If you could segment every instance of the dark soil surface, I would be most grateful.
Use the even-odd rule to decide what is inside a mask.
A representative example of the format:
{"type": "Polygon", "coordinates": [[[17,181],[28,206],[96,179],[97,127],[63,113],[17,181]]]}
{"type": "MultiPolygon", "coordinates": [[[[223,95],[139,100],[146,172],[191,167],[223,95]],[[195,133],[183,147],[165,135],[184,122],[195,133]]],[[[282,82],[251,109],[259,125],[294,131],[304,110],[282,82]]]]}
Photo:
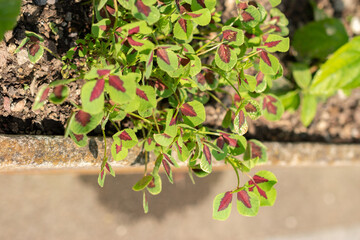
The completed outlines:
{"type": "MultiPolygon", "coordinates": [[[[25,36],[25,30],[33,31],[42,35],[45,39],[45,45],[54,52],[62,56],[75,42],[78,38],[82,38],[90,30],[91,18],[90,6],[85,1],[73,0],[59,0],[54,5],[55,0],[49,0],[46,6],[35,6],[31,0],[23,0],[21,15],[15,29],[5,35],[4,41],[0,42],[0,134],[27,134],[50,135],[61,135],[64,130],[64,125],[70,113],[72,106],[66,103],[59,106],[48,103],[40,110],[34,112],[31,109],[38,87],[44,84],[61,78],[61,62],[50,54],[46,54],[37,64],[31,64],[28,59],[26,51],[22,50],[17,54],[12,54],[25,36]],[[48,26],[50,22],[55,23],[59,30],[59,34],[53,34],[48,26]]],[[[253,137],[263,140],[286,141],[315,141],[338,142],[360,142],[360,90],[355,90],[348,98],[339,93],[331,98],[325,103],[319,105],[317,115],[313,123],[307,128],[303,127],[300,121],[299,113],[285,113],[281,120],[276,122],[268,122],[264,118],[250,123],[248,137],[253,137]]],[[[360,16],[360,0],[348,0],[344,1],[334,0],[318,0],[318,6],[326,11],[331,16],[341,17],[351,37],[354,33],[347,16],[360,16]]],[[[295,30],[313,19],[311,5],[305,0],[284,0],[280,8],[289,18],[290,37],[295,30]]],[[[223,116],[224,111],[216,104],[206,106],[207,115],[207,123],[211,125],[219,125],[218,118],[223,116]]],[[[226,0],[222,6],[225,16],[231,16],[235,0],[226,0]]],[[[76,102],[80,90],[74,82],[70,87],[70,99],[76,102]]],[[[286,60],[291,58],[291,50],[289,55],[282,57],[286,75],[286,60]]],[[[262,0],[265,4],[269,2],[262,0]]]]}

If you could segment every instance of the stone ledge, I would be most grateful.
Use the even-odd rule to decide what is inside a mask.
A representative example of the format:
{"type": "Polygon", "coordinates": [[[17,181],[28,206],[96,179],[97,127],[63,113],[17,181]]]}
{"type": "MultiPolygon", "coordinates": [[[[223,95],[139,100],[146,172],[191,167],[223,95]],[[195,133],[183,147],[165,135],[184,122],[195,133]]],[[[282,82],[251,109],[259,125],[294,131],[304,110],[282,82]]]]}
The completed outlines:
{"type": "MultiPolygon", "coordinates": [[[[0,173],[6,173],[27,172],[31,173],[38,172],[66,172],[89,173],[98,172],[104,151],[104,144],[101,137],[90,137],[90,143],[87,147],[80,148],[75,145],[70,138],[66,139],[61,136],[33,136],[11,135],[0,135],[0,173]]],[[[268,149],[269,165],[276,165],[310,166],[335,165],[333,166],[355,165],[360,166],[360,146],[356,144],[341,144],[307,143],[292,143],[264,142],[268,149]]],[[[133,164],[141,148],[136,146],[130,150],[128,156],[125,160],[117,162],[111,161],[111,164],[116,171],[125,173],[130,172],[139,172],[143,171],[143,167],[139,164],[133,164]]],[[[110,149],[112,142],[112,138],[107,138],[107,153],[111,156],[110,149]]],[[[214,161],[215,167],[220,168],[226,167],[218,162],[214,161]]],[[[150,159],[154,159],[154,156],[150,155],[150,159]]]]}

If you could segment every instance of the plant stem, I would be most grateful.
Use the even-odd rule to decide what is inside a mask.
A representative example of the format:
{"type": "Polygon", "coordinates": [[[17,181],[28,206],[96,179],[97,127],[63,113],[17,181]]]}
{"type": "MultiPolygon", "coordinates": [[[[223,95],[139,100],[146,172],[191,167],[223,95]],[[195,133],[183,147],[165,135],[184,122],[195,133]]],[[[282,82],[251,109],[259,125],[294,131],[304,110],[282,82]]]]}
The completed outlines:
{"type": "Polygon", "coordinates": [[[220,43],[214,46],[215,47],[210,48],[205,51],[198,53],[197,52],[197,56],[199,56],[211,51],[215,49],[221,45],[223,43],[220,43]]]}
{"type": "Polygon", "coordinates": [[[206,92],[215,100],[226,110],[230,109],[229,108],[225,106],[219,98],[217,98],[217,96],[209,91],[206,92]]]}
{"type": "Polygon", "coordinates": [[[61,56],[59,56],[52,51],[48,48],[42,44],[40,45],[48,52],[56,58],[61,61],[63,60],[59,57],[61,56]]]}
{"type": "Polygon", "coordinates": [[[126,113],[132,116],[140,119],[150,124],[151,124],[151,121],[148,120],[136,114],[129,112],[130,113],[126,113]]]}
{"type": "Polygon", "coordinates": [[[221,32],[219,33],[212,39],[201,47],[196,51],[196,54],[200,52],[201,50],[205,48],[213,41],[223,33],[221,32]]]}
{"type": "Polygon", "coordinates": [[[237,188],[241,187],[240,186],[240,179],[238,171],[236,167],[232,161],[231,158],[226,158],[225,162],[226,161],[230,163],[230,164],[233,168],[236,174],[237,178],[237,188]]]}
{"type": "Polygon", "coordinates": [[[260,51],[257,51],[253,53],[252,53],[249,55],[243,57],[238,60],[245,60],[243,59],[249,58],[260,53],[262,50],[258,50],[260,51]]]}
{"type": "Polygon", "coordinates": [[[155,112],[153,110],[152,115],[152,116],[154,120],[154,122],[156,126],[156,128],[159,134],[160,134],[160,130],[155,116],[155,112]]]}

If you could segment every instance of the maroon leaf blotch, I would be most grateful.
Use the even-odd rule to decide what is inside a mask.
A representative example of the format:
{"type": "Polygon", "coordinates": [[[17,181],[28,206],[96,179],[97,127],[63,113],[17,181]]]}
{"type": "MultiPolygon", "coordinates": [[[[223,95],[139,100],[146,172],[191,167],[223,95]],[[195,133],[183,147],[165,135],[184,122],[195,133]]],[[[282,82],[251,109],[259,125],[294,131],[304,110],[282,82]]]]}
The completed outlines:
{"type": "Polygon", "coordinates": [[[169,65],[170,65],[170,61],[167,53],[165,49],[161,48],[160,47],[157,51],[157,57],[161,58],[163,61],[169,65]]]}
{"type": "Polygon", "coordinates": [[[186,13],[193,18],[197,18],[203,15],[201,14],[197,14],[189,12],[190,13],[186,13]]]}
{"type": "Polygon", "coordinates": [[[150,58],[149,56],[149,61],[148,61],[146,66],[149,67],[152,61],[153,61],[153,57],[154,51],[151,51],[150,58]]]}
{"type": "Polygon", "coordinates": [[[249,13],[245,11],[241,13],[241,15],[243,19],[244,22],[248,22],[254,20],[254,17],[249,13]]]}
{"type": "Polygon", "coordinates": [[[231,42],[236,40],[237,32],[235,31],[230,30],[226,30],[223,33],[223,35],[224,39],[225,39],[231,42]]]}
{"type": "Polygon", "coordinates": [[[229,191],[228,192],[227,191],[222,199],[221,199],[219,207],[217,211],[219,212],[220,211],[224,210],[228,207],[232,200],[232,193],[233,192],[229,191]]]}
{"type": "Polygon", "coordinates": [[[196,117],[197,115],[192,106],[187,103],[186,103],[182,105],[181,109],[180,109],[182,114],[186,116],[192,117],[196,117]]]}
{"type": "Polygon", "coordinates": [[[223,149],[224,145],[225,141],[224,143],[224,139],[221,135],[218,139],[217,137],[216,144],[220,149],[223,149]]]}
{"type": "Polygon", "coordinates": [[[277,45],[282,41],[280,40],[276,41],[273,41],[264,43],[265,46],[271,48],[271,47],[275,47],[277,45]]]}
{"type": "Polygon", "coordinates": [[[182,154],[182,149],[179,144],[177,140],[176,142],[177,146],[179,150],[179,153],[182,154]]]}
{"type": "Polygon", "coordinates": [[[245,124],[245,120],[246,121],[244,112],[241,110],[240,109],[239,116],[239,128],[240,128],[245,124]]]}
{"type": "Polygon", "coordinates": [[[116,14],[115,13],[115,9],[111,7],[108,5],[106,5],[106,10],[112,15],[116,14]]]}
{"type": "Polygon", "coordinates": [[[241,10],[247,9],[248,5],[247,2],[241,2],[238,4],[238,8],[241,10]]]}
{"type": "Polygon", "coordinates": [[[97,81],[94,88],[93,89],[91,93],[90,100],[91,101],[92,101],[100,97],[104,90],[105,79],[101,79],[97,81]]]}
{"type": "Polygon", "coordinates": [[[40,45],[36,43],[32,44],[29,48],[29,52],[31,56],[35,56],[38,51],[39,51],[40,47],[40,45]]]}
{"type": "Polygon", "coordinates": [[[222,136],[227,144],[233,147],[237,147],[238,145],[237,139],[235,139],[231,138],[229,134],[223,133],[222,136]]]}
{"type": "Polygon", "coordinates": [[[123,80],[121,80],[118,76],[112,75],[110,76],[109,77],[109,85],[113,87],[117,90],[122,92],[126,92],[126,90],[123,85],[124,84],[123,80]]]}
{"type": "Polygon", "coordinates": [[[198,4],[204,8],[206,8],[206,6],[204,2],[204,0],[196,0],[198,4]]]}
{"type": "Polygon", "coordinates": [[[138,11],[142,13],[147,17],[148,17],[151,11],[151,8],[150,7],[145,5],[142,1],[143,0],[137,0],[135,4],[136,8],[137,6],[138,11]]]}
{"type": "Polygon", "coordinates": [[[261,158],[262,156],[262,154],[261,147],[252,142],[250,142],[251,148],[251,157],[254,158],[258,157],[261,158]]]}
{"type": "Polygon", "coordinates": [[[63,85],[60,85],[56,86],[53,90],[53,92],[56,98],[61,99],[62,97],[62,92],[65,86],[63,85]]]}
{"type": "Polygon", "coordinates": [[[136,90],[136,95],[145,100],[145,101],[149,101],[147,96],[145,92],[138,88],[136,90]]]}
{"type": "Polygon", "coordinates": [[[130,35],[135,34],[139,32],[140,28],[138,25],[137,27],[135,27],[131,29],[128,31],[128,35],[130,35]]]}
{"type": "Polygon", "coordinates": [[[168,176],[170,176],[170,173],[171,169],[169,163],[164,159],[163,158],[162,163],[164,168],[168,176]]]}
{"type": "Polygon", "coordinates": [[[111,71],[112,70],[104,69],[99,69],[101,70],[97,70],[97,74],[100,76],[102,76],[109,75],[111,71]]]}
{"type": "Polygon", "coordinates": [[[169,124],[169,126],[171,126],[175,125],[176,121],[176,116],[173,116],[169,124]]]}
{"type": "Polygon", "coordinates": [[[150,188],[154,188],[155,186],[155,179],[154,176],[150,182],[147,187],[150,188]]]}
{"type": "Polygon", "coordinates": [[[211,85],[212,84],[215,82],[215,76],[213,72],[209,70],[207,70],[205,74],[205,78],[207,83],[211,85]]]}
{"type": "Polygon", "coordinates": [[[253,104],[249,103],[246,105],[245,106],[245,110],[249,113],[253,113],[257,112],[257,109],[253,104]]]}
{"type": "Polygon", "coordinates": [[[84,137],[84,135],[82,134],[77,134],[73,133],[73,134],[75,138],[78,142],[81,141],[84,137]]]}
{"type": "Polygon", "coordinates": [[[46,100],[48,96],[50,89],[51,88],[46,88],[43,92],[40,99],[40,102],[42,102],[46,100]]]}
{"type": "Polygon", "coordinates": [[[242,190],[238,192],[237,195],[237,199],[243,203],[247,208],[251,208],[250,196],[248,194],[245,190],[242,190]]]}
{"type": "Polygon", "coordinates": [[[220,58],[223,62],[228,63],[230,62],[231,52],[229,46],[225,44],[221,44],[218,49],[218,53],[220,58]]]}
{"type": "Polygon", "coordinates": [[[125,131],[123,131],[119,136],[120,139],[126,141],[132,140],[131,136],[125,131]]]}
{"type": "Polygon", "coordinates": [[[110,172],[111,172],[110,168],[109,163],[106,162],[105,166],[109,173],[110,172]]]}
{"type": "Polygon", "coordinates": [[[103,179],[105,172],[103,169],[101,172],[101,179],[103,179]]]}
{"type": "Polygon", "coordinates": [[[116,143],[116,154],[118,154],[122,149],[122,144],[118,145],[116,143]]]}
{"type": "Polygon", "coordinates": [[[250,185],[253,185],[255,181],[256,184],[261,183],[268,182],[269,180],[263,177],[256,175],[254,175],[251,181],[250,179],[248,182],[250,185]]]}
{"type": "Polygon", "coordinates": [[[133,46],[143,46],[144,44],[145,43],[138,42],[134,40],[130,35],[127,39],[130,45],[133,46]]]}
{"type": "Polygon", "coordinates": [[[90,114],[85,112],[81,110],[77,112],[75,116],[76,121],[78,122],[84,127],[90,122],[91,116],[90,114]]]}
{"type": "Polygon", "coordinates": [[[185,19],[181,18],[178,20],[178,21],[181,27],[186,34],[187,32],[187,23],[185,19]]]}
{"type": "Polygon", "coordinates": [[[206,145],[204,145],[203,149],[205,157],[208,163],[211,164],[211,159],[212,161],[210,150],[208,146],[206,145]]]}
{"type": "Polygon", "coordinates": [[[167,154],[164,154],[164,157],[168,162],[174,166],[174,164],[171,159],[167,154]]]}
{"type": "Polygon", "coordinates": [[[257,75],[256,76],[257,85],[255,86],[258,86],[263,82],[264,76],[263,72],[259,71],[257,75]]]}
{"type": "Polygon", "coordinates": [[[203,73],[198,73],[196,76],[197,82],[202,85],[205,85],[206,81],[205,76],[204,77],[203,73]]]}
{"type": "Polygon", "coordinates": [[[271,67],[271,62],[268,56],[267,52],[263,51],[261,51],[260,54],[261,59],[269,66],[271,67]]]}
{"type": "Polygon", "coordinates": [[[273,97],[271,96],[266,96],[263,101],[263,109],[267,109],[268,112],[272,114],[276,115],[277,111],[277,108],[273,103],[278,101],[273,97]]]}

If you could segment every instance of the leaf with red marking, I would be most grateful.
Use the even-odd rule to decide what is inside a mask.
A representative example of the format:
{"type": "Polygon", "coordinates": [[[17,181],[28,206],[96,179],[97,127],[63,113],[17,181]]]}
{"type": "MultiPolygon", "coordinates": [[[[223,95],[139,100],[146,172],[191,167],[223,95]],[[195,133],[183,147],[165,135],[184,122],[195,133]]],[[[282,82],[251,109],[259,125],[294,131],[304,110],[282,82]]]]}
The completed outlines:
{"type": "Polygon", "coordinates": [[[121,31],[123,31],[127,32],[127,36],[130,36],[135,34],[139,34],[146,35],[151,34],[152,30],[147,24],[146,21],[131,21],[131,22],[125,25],[121,26],[121,31]]]}
{"type": "Polygon", "coordinates": [[[138,142],[138,140],[134,130],[128,128],[121,131],[120,131],[113,135],[114,143],[115,141],[118,145],[122,144],[122,147],[130,149],[131,148],[135,146],[138,142]]]}
{"type": "Polygon", "coordinates": [[[234,126],[235,132],[239,134],[239,135],[243,135],[247,132],[248,128],[248,125],[246,119],[245,114],[242,109],[240,111],[236,116],[234,120],[234,126]]]}
{"type": "Polygon", "coordinates": [[[260,93],[264,91],[265,91],[265,90],[267,86],[267,82],[264,74],[260,71],[256,74],[256,83],[255,92],[260,93]]]}
{"type": "Polygon", "coordinates": [[[102,79],[92,81],[88,81],[88,82],[84,84],[81,90],[81,99],[83,107],[83,110],[87,112],[92,114],[96,114],[103,111],[104,105],[104,91],[105,81],[102,77],[102,79]]]}
{"type": "Polygon", "coordinates": [[[256,216],[258,212],[260,205],[260,201],[258,196],[254,193],[248,190],[244,189],[238,192],[237,193],[237,209],[240,214],[246,216],[256,216]]]}
{"type": "Polygon", "coordinates": [[[80,147],[83,147],[87,145],[87,140],[88,138],[86,134],[76,134],[70,131],[70,135],[71,139],[75,142],[76,145],[80,147]]]}
{"type": "Polygon", "coordinates": [[[153,178],[153,176],[152,175],[149,175],[145,176],[136,183],[135,182],[135,186],[134,184],[132,188],[134,191],[140,191],[144,189],[149,185],[153,178]]]}
{"type": "Polygon", "coordinates": [[[144,147],[145,151],[148,151],[149,152],[154,150],[155,148],[156,143],[155,142],[153,138],[149,137],[144,141],[144,147]]]}
{"type": "Polygon", "coordinates": [[[204,144],[203,147],[202,157],[200,162],[200,166],[202,170],[208,173],[211,173],[212,171],[212,155],[208,146],[204,144]]]}
{"type": "Polygon", "coordinates": [[[179,166],[177,162],[171,155],[171,151],[167,152],[169,153],[164,153],[163,156],[165,160],[173,166],[177,168],[179,168],[179,166]]]}
{"type": "Polygon", "coordinates": [[[104,186],[105,178],[106,174],[105,169],[102,169],[99,174],[98,179],[98,183],[100,187],[103,187],[104,186]]]}
{"type": "Polygon", "coordinates": [[[107,170],[110,174],[111,175],[114,177],[115,177],[115,172],[111,166],[107,161],[105,164],[106,171],[107,170]]]}
{"type": "Polygon", "coordinates": [[[190,154],[190,153],[187,147],[184,143],[182,138],[180,137],[175,143],[173,146],[175,145],[176,150],[177,150],[178,159],[183,162],[185,161],[189,158],[190,154]]]}
{"type": "Polygon", "coordinates": [[[222,44],[217,48],[215,56],[215,62],[218,67],[225,71],[230,71],[235,65],[237,61],[237,57],[236,52],[232,47],[226,44],[222,44]]]}
{"type": "Polygon", "coordinates": [[[244,160],[249,160],[254,159],[258,157],[259,158],[258,163],[263,163],[267,162],[267,148],[259,141],[254,139],[250,139],[252,140],[249,140],[247,146],[244,156],[244,160]]]}
{"type": "Polygon", "coordinates": [[[255,174],[252,179],[253,180],[249,180],[248,183],[249,187],[252,187],[254,184],[254,182],[265,191],[268,191],[272,189],[273,187],[278,181],[276,177],[272,172],[264,170],[263,170],[256,173],[255,174]]]}
{"type": "Polygon", "coordinates": [[[141,85],[143,86],[137,86],[136,91],[136,98],[139,102],[140,104],[138,110],[140,116],[144,117],[148,117],[152,114],[152,110],[156,107],[157,104],[156,99],[156,95],[155,90],[153,87],[149,86],[141,85]]]}
{"type": "Polygon", "coordinates": [[[43,106],[45,102],[48,98],[50,89],[48,86],[48,84],[45,84],[40,87],[39,88],[38,92],[35,98],[34,105],[33,103],[32,110],[34,111],[39,109],[43,106]]]}
{"type": "Polygon", "coordinates": [[[144,20],[150,25],[152,25],[158,21],[160,16],[160,13],[157,7],[153,6],[154,2],[152,1],[138,0],[134,0],[134,4],[132,8],[132,13],[134,17],[140,20],[144,20]]]}
{"type": "Polygon", "coordinates": [[[157,62],[160,68],[161,69],[166,72],[170,73],[174,71],[178,68],[178,65],[179,61],[177,56],[172,50],[163,48],[159,48],[156,50],[157,62]]]}
{"type": "Polygon", "coordinates": [[[285,52],[289,50],[289,38],[287,37],[285,38],[275,34],[269,34],[264,41],[264,49],[268,52],[277,52],[275,51],[281,52],[285,52]]]}
{"type": "Polygon", "coordinates": [[[177,116],[175,116],[175,112],[174,109],[169,109],[167,113],[166,119],[165,132],[167,134],[171,136],[175,137],[177,133],[177,129],[176,122],[177,116]]]}
{"type": "Polygon", "coordinates": [[[214,149],[212,149],[212,154],[216,160],[220,161],[224,159],[227,155],[228,151],[228,144],[227,144],[222,136],[221,136],[217,138],[214,143],[216,143],[214,144],[224,152],[220,152],[214,149]]]}
{"type": "Polygon", "coordinates": [[[249,117],[253,120],[255,120],[259,118],[262,114],[261,108],[259,104],[256,100],[251,99],[246,101],[245,100],[244,107],[246,112],[249,117]]]}
{"type": "Polygon", "coordinates": [[[200,9],[196,11],[186,13],[191,17],[191,19],[192,21],[201,26],[205,26],[209,24],[211,20],[211,15],[210,11],[206,8],[202,9],[200,9]]]}
{"type": "Polygon", "coordinates": [[[106,18],[105,18],[96,23],[92,24],[91,28],[91,32],[93,36],[97,38],[101,38],[106,36],[106,34],[110,29],[111,20],[106,18]]]}
{"type": "Polygon", "coordinates": [[[239,30],[236,28],[228,26],[222,27],[223,41],[228,41],[229,45],[240,46],[244,43],[244,35],[243,31],[239,30]]]}
{"type": "Polygon", "coordinates": [[[241,154],[244,153],[247,145],[246,138],[237,134],[235,134],[221,133],[221,135],[224,139],[225,142],[228,146],[228,152],[233,155],[236,156],[241,154]]]}
{"type": "Polygon", "coordinates": [[[214,198],[213,205],[213,219],[218,220],[224,221],[225,220],[230,216],[232,205],[232,192],[230,191],[227,192],[219,194],[214,198]]]}
{"type": "Polygon", "coordinates": [[[165,133],[160,133],[162,134],[154,134],[154,138],[157,143],[162,146],[166,147],[169,146],[173,141],[174,139],[175,138],[165,133]]]}
{"type": "Polygon", "coordinates": [[[175,23],[173,31],[174,37],[181,40],[188,41],[192,39],[193,25],[192,21],[190,20],[186,20],[183,18],[179,18],[177,22],[175,23]]]}
{"type": "Polygon", "coordinates": [[[65,85],[58,85],[54,87],[52,93],[50,94],[49,99],[52,103],[56,104],[60,104],[64,102],[69,95],[69,88],[65,85]]]}
{"type": "Polygon", "coordinates": [[[164,159],[162,160],[162,164],[164,168],[166,174],[169,180],[169,182],[173,184],[173,177],[171,168],[169,163],[164,159]]]}
{"type": "Polygon", "coordinates": [[[240,89],[242,89],[247,90],[251,92],[255,91],[256,87],[256,80],[254,76],[245,74],[242,71],[238,76],[238,81],[240,85],[240,89]]]}
{"type": "MultiPolygon", "coordinates": [[[[276,57],[271,54],[266,52],[264,50],[260,52],[260,62],[259,66],[260,70],[261,71],[265,74],[274,75],[276,75],[279,69],[279,61],[276,57]]],[[[260,50],[259,47],[258,50],[260,50]]]]}
{"type": "Polygon", "coordinates": [[[262,100],[262,107],[263,113],[265,118],[272,121],[275,121],[280,119],[284,111],[284,107],[283,107],[282,103],[279,98],[274,95],[270,94],[266,95],[265,94],[262,100]]]}
{"type": "Polygon", "coordinates": [[[205,121],[206,116],[205,111],[204,105],[198,101],[195,100],[190,102],[185,103],[181,106],[180,111],[183,117],[185,123],[193,127],[197,126],[205,121]]]}
{"type": "Polygon", "coordinates": [[[160,177],[159,174],[152,174],[152,179],[149,184],[148,184],[146,188],[147,188],[148,192],[153,195],[156,195],[160,193],[162,189],[162,182],[160,177]]]}
{"type": "Polygon", "coordinates": [[[119,72],[114,72],[116,73],[112,73],[109,77],[109,81],[106,82],[105,87],[106,91],[109,93],[111,100],[115,102],[115,103],[122,104],[127,102],[131,102],[135,98],[136,86],[136,79],[140,77],[138,73],[128,73],[125,75],[123,75],[119,72]]]}
{"type": "Polygon", "coordinates": [[[111,147],[111,152],[112,156],[115,161],[119,161],[123,160],[127,157],[128,153],[128,148],[124,147],[122,142],[120,141],[114,141],[111,147]]]}
{"type": "Polygon", "coordinates": [[[151,74],[152,74],[153,62],[154,50],[151,50],[148,56],[147,57],[145,64],[145,76],[147,79],[150,78],[151,74]]]}
{"type": "Polygon", "coordinates": [[[261,18],[261,15],[259,11],[255,6],[251,5],[249,5],[244,11],[243,9],[241,13],[242,23],[243,25],[248,28],[253,28],[257,26],[260,22],[261,18]]]}
{"type": "Polygon", "coordinates": [[[196,10],[207,8],[211,13],[214,8],[215,8],[216,4],[216,0],[191,0],[191,10],[194,11],[198,11],[196,10]]]}
{"type": "Polygon", "coordinates": [[[100,123],[102,119],[103,115],[103,111],[97,114],[91,114],[86,112],[82,110],[78,110],[73,116],[71,121],[70,119],[70,130],[72,131],[76,134],[85,134],[96,128],[100,123]]]}

